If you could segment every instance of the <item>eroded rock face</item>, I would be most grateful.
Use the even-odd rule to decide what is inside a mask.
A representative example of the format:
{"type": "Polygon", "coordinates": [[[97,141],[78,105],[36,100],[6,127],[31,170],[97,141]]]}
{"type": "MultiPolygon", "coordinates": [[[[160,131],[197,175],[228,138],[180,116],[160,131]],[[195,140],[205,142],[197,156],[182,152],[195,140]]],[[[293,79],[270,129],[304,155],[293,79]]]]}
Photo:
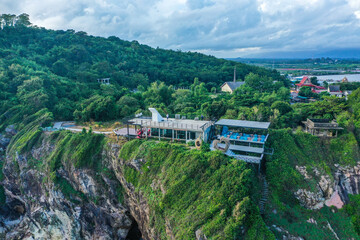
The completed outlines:
{"type": "MultiPolygon", "coordinates": [[[[135,219],[141,232],[143,239],[147,240],[151,240],[160,239],[153,228],[150,227],[150,209],[146,198],[142,195],[141,191],[135,191],[135,187],[130,183],[127,182],[122,172],[121,166],[126,164],[124,160],[118,158],[120,147],[114,143],[111,147],[111,150],[106,153],[109,155],[105,156],[113,163],[114,172],[117,178],[121,183],[124,188],[126,193],[125,204],[129,209],[130,213],[135,219]]],[[[134,160],[129,163],[129,165],[134,167],[134,169],[140,169],[142,164],[146,163],[144,160],[140,160],[134,161],[134,160]]]]}
{"type": "Polygon", "coordinates": [[[316,192],[316,193],[309,191],[305,189],[299,189],[298,191],[294,193],[296,197],[300,202],[302,205],[310,209],[319,209],[323,207],[325,199],[324,199],[322,194],[321,191],[316,192]]]}
{"type": "Polygon", "coordinates": [[[304,238],[291,235],[288,231],[281,227],[274,225],[271,226],[271,227],[273,230],[278,232],[282,234],[282,240],[304,240],[304,238]]]}
{"type": "Polygon", "coordinates": [[[6,128],[4,133],[0,134],[0,152],[3,152],[9,144],[11,140],[12,136],[16,135],[17,131],[14,125],[11,125],[6,128]]]}
{"type": "Polygon", "coordinates": [[[356,166],[352,167],[348,166],[343,166],[335,165],[336,168],[337,166],[337,170],[335,173],[335,180],[337,189],[342,200],[346,202],[348,201],[348,194],[360,194],[360,161],[356,166]]]}
{"type": "Polygon", "coordinates": [[[119,203],[115,195],[114,180],[101,176],[104,186],[95,181],[96,173],[89,169],[75,169],[72,165],[67,169],[62,168],[55,174],[67,180],[73,188],[84,195],[85,199],[78,197],[69,200],[54,184],[46,170],[45,165],[34,166],[34,160],[40,161],[50,154],[55,149],[45,138],[41,147],[34,149],[27,155],[15,154],[15,157],[11,156],[3,157],[5,180],[1,183],[4,187],[6,196],[6,204],[0,208],[0,239],[121,239],[125,239],[134,219],[129,215],[129,209],[119,203]]]}
{"type": "Polygon", "coordinates": [[[195,233],[196,237],[197,240],[207,240],[207,238],[205,234],[199,229],[199,231],[198,229],[195,233]]]}
{"type": "MultiPolygon", "coordinates": [[[[296,197],[304,207],[311,209],[317,209],[321,208],[325,205],[330,206],[334,206],[340,208],[349,201],[348,194],[360,194],[360,162],[355,166],[341,166],[337,164],[335,166],[336,170],[331,178],[329,175],[322,175],[318,169],[314,168],[313,171],[316,177],[320,179],[317,185],[317,192],[312,192],[305,189],[300,189],[294,193],[296,197]]],[[[305,180],[313,179],[308,173],[305,167],[300,166],[296,166],[296,169],[303,175],[305,180]]]]}

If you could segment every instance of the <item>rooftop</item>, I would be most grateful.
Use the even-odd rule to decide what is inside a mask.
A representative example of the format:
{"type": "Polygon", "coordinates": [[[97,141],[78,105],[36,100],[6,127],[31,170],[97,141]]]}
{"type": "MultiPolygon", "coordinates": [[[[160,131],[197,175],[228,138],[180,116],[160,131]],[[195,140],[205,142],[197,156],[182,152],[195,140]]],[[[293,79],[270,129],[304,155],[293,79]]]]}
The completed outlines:
{"type": "Polygon", "coordinates": [[[344,128],[339,127],[337,122],[333,120],[334,121],[331,121],[327,119],[307,119],[307,121],[303,121],[303,125],[304,123],[306,127],[316,129],[330,129],[337,130],[341,130],[344,128]]]}
{"type": "Polygon", "coordinates": [[[246,83],[244,82],[225,82],[221,87],[225,85],[225,84],[229,84],[227,85],[233,90],[237,89],[238,88],[244,84],[246,83]]]}
{"type": "Polygon", "coordinates": [[[270,122],[265,122],[249,121],[239,120],[225,119],[221,119],[214,124],[216,125],[220,125],[234,127],[250,128],[257,129],[268,129],[270,124],[270,122]]]}
{"type": "Polygon", "coordinates": [[[329,88],[329,92],[341,92],[340,87],[340,85],[329,85],[328,88],[329,88]]]}
{"type": "Polygon", "coordinates": [[[211,125],[211,122],[209,121],[194,120],[188,119],[181,119],[169,118],[167,121],[166,119],[162,121],[153,121],[152,119],[144,118],[136,118],[129,120],[129,122],[136,125],[140,125],[145,127],[149,127],[166,129],[170,129],[187,131],[203,131],[203,127],[205,129],[211,125]]]}

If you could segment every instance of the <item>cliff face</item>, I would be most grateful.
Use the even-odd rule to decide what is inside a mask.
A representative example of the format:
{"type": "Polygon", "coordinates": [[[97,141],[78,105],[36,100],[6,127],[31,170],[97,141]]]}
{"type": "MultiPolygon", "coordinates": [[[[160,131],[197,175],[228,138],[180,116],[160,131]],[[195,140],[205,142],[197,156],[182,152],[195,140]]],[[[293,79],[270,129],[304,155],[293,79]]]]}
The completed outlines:
{"type": "MultiPolygon", "coordinates": [[[[134,186],[125,179],[122,166],[126,164],[126,163],[123,159],[119,158],[119,154],[120,146],[116,144],[110,144],[110,151],[105,152],[105,156],[108,160],[112,162],[113,169],[117,179],[119,180],[125,191],[125,204],[128,208],[131,214],[134,218],[138,225],[138,227],[142,234],[142,238],[146,240],[159,239],[159,236],[155,233],[155,229],[150,227],[150,209],[147,200],[140,191],[136,191],[134,186]]],[[[137,166],[138,167],[142,166],[140,162],[137,166]]]]}
{"type": "Polygon", "coordinates": [[[297,165],[290,170],[299,185],[285,185],[292,187],[289,195],[281,196],[280,201],[287,200],[291,206],[287,206],[274,200],[274,193],[270,192],[266,215],[267,215],[266,227],[253,203],[257,201],[251,194],[250,187],[256,188],[256,178],[246,164],[228,159],[222,154],[191,151],[180,145],[153,142],[132,141],[122,146],[112,143],[106,143],[99,154],[101,163],[101,168],[78,166],[73,158],[80,155],[65,155],[59,146],[64,147],[60,141],[70,142],[72,136],[78,142],[73,151],[78,152],[83,137],[88,137],[87,142],[92,140],[92,135],[76,135],[66,132],[58,137],[44,133],[38,142],[26,152],[14,151],[4,153],[11,138],[16,132],[13,128],[1,136],[8,139],[0,146],[4,149],[0,156],[3,167],[3,174],[0,178],[7,200],[0,206],[0,238],[11,239],[126,239],[133,226],[137,224],[143,239],[227,239],[235,234],[248,239],[255,239],[260,235],[265,239],[274,239],[268,228],[279,238],[290,239],[302,239],[329,234],[340,237],[356,236],[354,232],[349,233],[348,217],[341,212],[328,211],[326,207],[333,205],[339,208],[348,202],[348,194],[359,194],[360,184],[360,161],[355,165],[343,165],[335,164],[326,171],[318,166],[297,165]],[[291,202],[293,198],[298,202],[291,202]]]}
{"type": "Polygon", "coordinates": [[[75,168],[72,164],[68,164],[58,169],[55,176],[51,176],[47,169],[47,157],[54,152],[54,145],[45,137],[39,147],[32,149],[30,153],[2,156],[4,163],[4,179],[2,183],[5,189],[6,201],[0,208],[0,238],[13,239],[125,239],[133,222],[133,218],[128,214],[128,209],[119,202],[116,193],[117,182],[102,174],[100,175],[92,170],[84,168],[75,168]],[[55,178],[59,180],[57,185],[51,178],[55,178]]]}
{"type": "Polygon", "coordinates": [[[350,133],[341,135],[337,138],[319,138],[299,131],[295,133],[290,130],[273,130],[271,137],[271,144],[274,149],[274,155],[269,158],[266,164],[266,173],[269,184],[270,197],[268,202],[266,214],[268,218],[267,223],[271,228],[278,238],[295,236],[304,239],[322,239],[324,235],[332,239],[360,239],[354,223],[355,216],[350,214],[345,204],[352,203],[354,195],[359,194],[360,170],[360,153],[359,144],[354,134],[350,133]]]}
{"type": "Polygon", "coordinates": [[[312,174],[309,174],[305,167],[296,166],[296,168],[304,178],[304,181],[308,181],[318,179],[316,186],[316,191],[310,191],[305,189],[301,189],[297,190],[294,194],[301,204],[307,208],[312,209],[321,209],[324,205],[329,206],[334,206],[338,208],[342,208],[344,204],[348,203],[349,199],[349,194],[360,194],[360,161],[354,166],[340,166],[338,163],[333,166],[334,171],[331,175],[321,174],[317,168],[313,168],[312,174]]]}

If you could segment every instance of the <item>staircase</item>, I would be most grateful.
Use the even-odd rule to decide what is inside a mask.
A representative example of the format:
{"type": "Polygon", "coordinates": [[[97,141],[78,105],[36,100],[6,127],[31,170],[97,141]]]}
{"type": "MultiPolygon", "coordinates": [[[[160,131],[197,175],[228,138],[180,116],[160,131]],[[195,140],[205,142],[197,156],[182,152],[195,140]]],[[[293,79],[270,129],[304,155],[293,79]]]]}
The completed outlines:
{"type": "Polygon", "coordinates": [[[236,155],[236,154],[229,149],[228,149],[226,153],[225,154],[231,157],[234,157],[235,159],[236,155]]]}
{"type": "Polygon", "coordinates": [[[259,206],[260,212],[263,216],[265,213],[266,203],[268,199],[268,191],[269,191],[267,182],[265,176],[262,176],[263,181],[262,192],[262,196],[259,202],[259,206]]]}

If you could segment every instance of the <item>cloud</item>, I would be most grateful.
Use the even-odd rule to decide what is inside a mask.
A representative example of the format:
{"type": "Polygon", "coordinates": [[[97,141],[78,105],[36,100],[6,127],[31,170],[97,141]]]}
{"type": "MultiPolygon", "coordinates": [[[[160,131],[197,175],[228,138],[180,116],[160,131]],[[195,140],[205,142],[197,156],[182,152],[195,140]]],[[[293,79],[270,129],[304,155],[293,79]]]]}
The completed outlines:
{"type": "Polygon", "coordinates": [[[73,29],[104,37],[114,35],[126,40],[135,40],[151,46],[186,51],[197,51],[221,57],[235,57],[274,52],[299,51],[324,51],[328,49],[351,48],[360,48],[360,0],[205,0],[90,0],[2,0],[1,13],[12,13],[19,14],[25,12],[29,14],[32,22],[36,25],[54,29],[73,29]]]}

